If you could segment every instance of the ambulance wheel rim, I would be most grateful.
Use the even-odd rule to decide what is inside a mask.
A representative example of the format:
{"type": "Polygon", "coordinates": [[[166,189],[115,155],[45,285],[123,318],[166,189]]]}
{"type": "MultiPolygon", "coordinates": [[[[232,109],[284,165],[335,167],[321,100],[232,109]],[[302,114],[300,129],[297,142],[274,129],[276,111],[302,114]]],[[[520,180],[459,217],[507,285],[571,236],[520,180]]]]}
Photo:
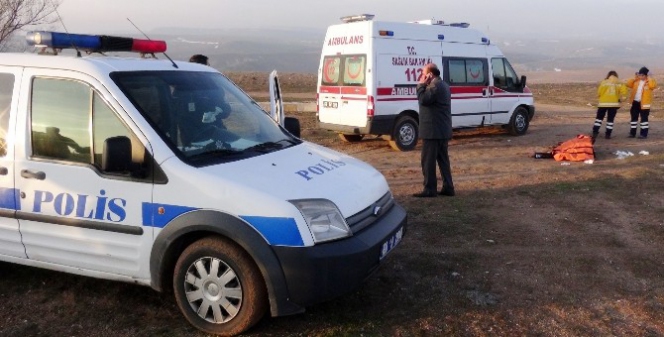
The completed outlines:
{"type": "Polygon", "coordinates": [[[403,124],[399,130],[399,138],[401,143],[406,146],[412,144],[412,143],[415,139],[415,131],[413,125],[406,123],[404,124],[403,124]]]}
{"type": "Polygon", "coordinates": [[[204,257],[195,261],[188,267],[184,281],[184,287],[187,299],[192,310],[201,318],[213,324],[221,324],[231,321],[239,312],[241,307],[243,294],[242,286],[236,272],[227,264],[223,261],[219,259],[211,257],[204,257]]]}
{"type": "Polygon", "coordinates": [[[522,131],[526,126],[526,117],[522,114],[517,114],[515,118],[515,125],[517,130],[522,131]]]}

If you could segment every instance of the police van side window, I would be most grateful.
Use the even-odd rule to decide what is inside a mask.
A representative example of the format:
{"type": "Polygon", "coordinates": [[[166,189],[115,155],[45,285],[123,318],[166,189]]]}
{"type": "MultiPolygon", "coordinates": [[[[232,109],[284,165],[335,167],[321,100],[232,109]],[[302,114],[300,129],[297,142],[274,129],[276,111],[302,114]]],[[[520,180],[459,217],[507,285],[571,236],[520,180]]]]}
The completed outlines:
{"type": "Polygon", "coordinates": [[[470,86],[487,85],[486,68],[484,60],[478,59],[449,59],[448,68],[449,73],[448,80],[451,85],[465,85],[470,86]]]}
{"type": "Polygon", "coordinates": [[[140,142],[121,121],[110,107],[93,88],[84,83],[72,80],[45,78],[35,78],[33,84],[31,118],[33,157],[94,165],[103,174],[136,178],[148,178],[148,162],[145,148],[140,142]],[[105,142],[109,139],[123,137],[129,140],[131,147],[131,160],[125,163],[124,170],[115,165],[112,171],[105,172],[102,165],[105,142]]]}
{"type": "Polygon", "coordinates": [[[125,168],[115,169],[111,172],[104,172],[104,173],[123,176],[128,175],[137,178],[147,178],[149,174],[149,163],[152,161],[148,159],[149,155],[141,142],[137,138],[119,118],[97,92],[94,92],[93,97],[92,131],[93,137],[93,147],[94,159],[93,164],[98,170],[103,171],[102,163],[106,142],[112,139],[125,138],[129,140],[131,147],[131,159],[125,168]]]}
{"type": "Polygon", "coordinates": [[[8,129],[10,110],[11,105],[15,79],[14,74],[0,73],[0,157],[4,157],[7,152],[7,146],[6,142],[8,129]]]}
{"type": "Polygon", "coordinates": [[[91,100],[91,90],[89,86],[76,81],[39,78],[35,78],[33,83],[31,119],[32,123],[32,138],[33,156],[82,163],[91,163],[90,145],[89,119],[91,100]]]}

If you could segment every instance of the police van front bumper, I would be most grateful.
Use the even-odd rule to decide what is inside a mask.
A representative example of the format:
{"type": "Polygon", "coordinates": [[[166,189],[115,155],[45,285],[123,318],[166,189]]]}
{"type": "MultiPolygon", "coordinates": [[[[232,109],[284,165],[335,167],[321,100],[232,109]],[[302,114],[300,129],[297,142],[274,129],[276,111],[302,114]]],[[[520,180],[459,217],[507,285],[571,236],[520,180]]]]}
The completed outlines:
{"type": "Polygon", "coordinates": [[[407,222],[407,215],[405,210],[399,205],[395,203],[379,220],[350,237],[342,240],[321,244],[311,247],[272,247],[281,263],[289,293],[289,303],[304,307],[340,296],[354,290],[377,269],[386,250],[391,250],[400,240],[407,222]]]}

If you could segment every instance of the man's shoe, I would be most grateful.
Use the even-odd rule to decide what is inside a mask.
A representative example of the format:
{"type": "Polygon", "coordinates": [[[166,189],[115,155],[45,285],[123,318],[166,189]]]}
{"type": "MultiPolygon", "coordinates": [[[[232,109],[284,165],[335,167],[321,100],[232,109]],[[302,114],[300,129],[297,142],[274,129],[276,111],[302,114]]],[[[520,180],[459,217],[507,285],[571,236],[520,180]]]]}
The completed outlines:
{"type": "Polygon", "coordinates": [[[629,136],[628,134],[628,138],[634,138],[637,136],[635,135],[630,134],[629,136]]]}
{"type": "Polygon", "coordinates": [[[423,192],[413,194],[412,196],[418,198],[427,198],[436,197],[436,193],[435,192],[425,191],[421,191],[423,192]]]}
{"type": "Polygon", "coordinates": [[[647,136],[640,135],[638,138],[639,139],[647,139],[647,136]]]}
{"type": "Polygon", "coordinates": [[[455,196],[455,192],[452,190],[442,190],[438,192],[439,195],[448,196],[455,196]]]}
{"type": "Polygon", "coordinates": [[[609,134],[605,134],[605,139],[611,139],[611,135],[609,134]]]}

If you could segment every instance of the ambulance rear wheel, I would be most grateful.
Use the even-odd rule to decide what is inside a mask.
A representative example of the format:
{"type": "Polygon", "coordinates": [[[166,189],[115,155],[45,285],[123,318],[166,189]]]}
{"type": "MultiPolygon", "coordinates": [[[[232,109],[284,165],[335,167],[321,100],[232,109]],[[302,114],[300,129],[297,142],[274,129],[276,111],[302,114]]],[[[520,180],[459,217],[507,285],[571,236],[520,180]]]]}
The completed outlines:
{"type": "Polygon", "coordinates": [[[398,119],[393,132],[392,138],[389,142],[390,146],[394,149],[398,151],[408,151],[412,150],[416,147],[418,138],[418,122],[413,118],[409,116],[403,116],[398,119]]]}
{"type": "Polygon", "coordinates": [[[364,135],[352,134],[339,134],[339,137],[342,141],[351,143],[360,141],[363,139],[364,135]]]}
{"type": "Polygon", "coordinates": [[[259,270],[249,255],[237,245],[223,238],[209,237],[195,242],[185,249],[176,263],[173,279],[173,284],[176,301],[185,318],[196,328],[207,333],[228,336],[242,333],[258,322],[264,315],[268,306],[265,284],[259,270]]]}
{"type": "Polygon", "coordinates": [[[516,136],[524,135],[526,133],[529,126],[528,111],[523,107],[518,107],[515,111],[510,120],[508,127],[509,133],[516,136]]]}

